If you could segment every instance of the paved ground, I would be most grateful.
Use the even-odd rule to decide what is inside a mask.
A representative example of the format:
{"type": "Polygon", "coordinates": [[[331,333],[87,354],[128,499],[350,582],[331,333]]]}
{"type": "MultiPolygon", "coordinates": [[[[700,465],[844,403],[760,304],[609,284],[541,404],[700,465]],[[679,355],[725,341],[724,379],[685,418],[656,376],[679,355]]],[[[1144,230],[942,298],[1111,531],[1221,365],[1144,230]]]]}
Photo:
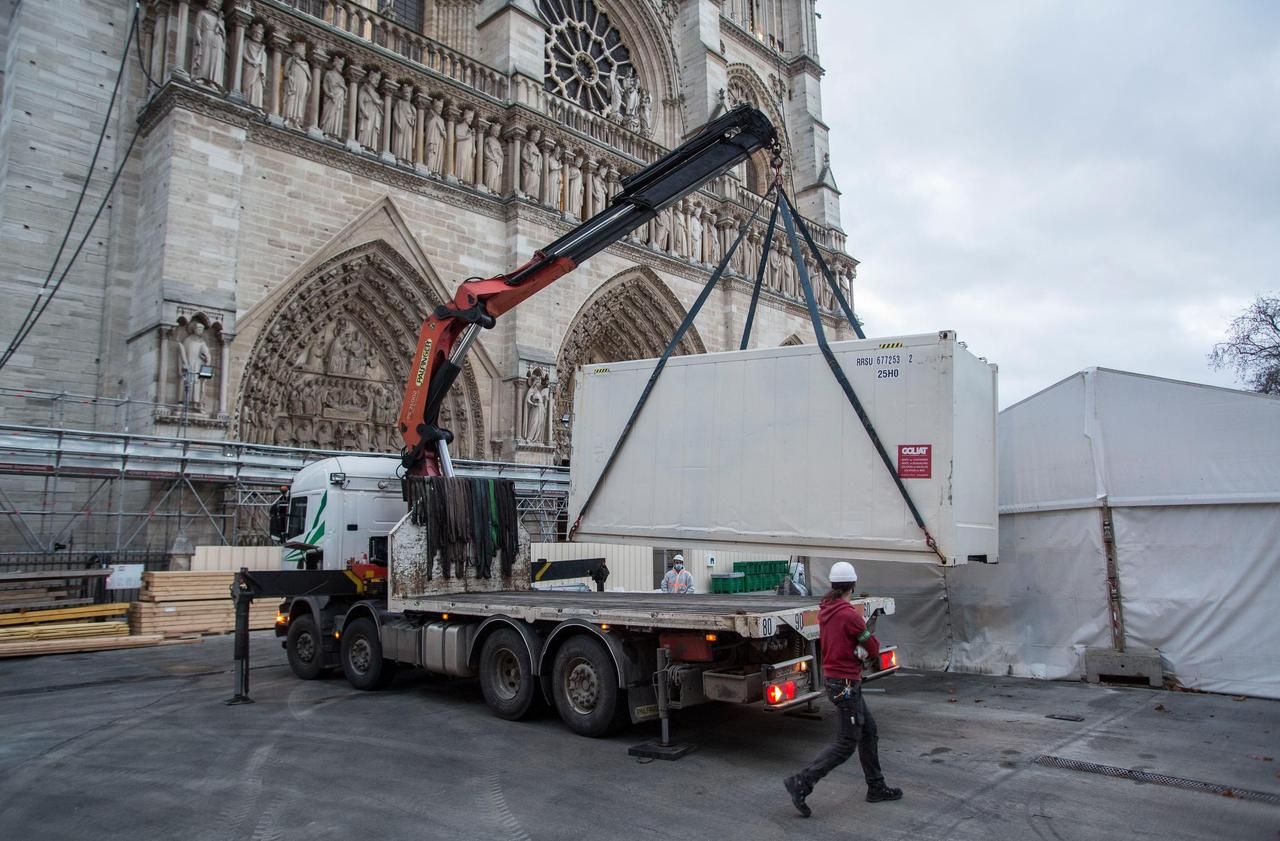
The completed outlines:
{"type": "Polygon", "coordinates": [[[1280,703],[1134,689],[950,675],[899,675],[868,696],[882,731],[882,761],[891,782],[907,790],[901,803],[866,804],[855,760],[835,772],[810,799],[816,814],[806,822],[792,811],[780,779],[819,751],[834,723],[776,717],[758,710],[707,706],[681,714],[676,734],[695,738],[701,750],[679,762],[642,764],[627,757],[626,746],[654,735],[651,728],[636,728],[608,741],[574,737],[552,717],[524,724],[491,718],[475,683],[406,675],[387,693],[358,693],[339,678],[307,683],[294,680],[270,634],[255,636],[254,706],[226,707],[221,702],[231,694],[230,638],[145,650],[0,661],[0,839],[291,839],[701,839],[850,838],[958,841],[962,839],[1280,839],[1280,806],[1033,765],[1041,753],[1151,771],[1280,795],[1280,703]],[[1084,716],[1080,723],[1047,718],[1051,712],[1084,716]]]}

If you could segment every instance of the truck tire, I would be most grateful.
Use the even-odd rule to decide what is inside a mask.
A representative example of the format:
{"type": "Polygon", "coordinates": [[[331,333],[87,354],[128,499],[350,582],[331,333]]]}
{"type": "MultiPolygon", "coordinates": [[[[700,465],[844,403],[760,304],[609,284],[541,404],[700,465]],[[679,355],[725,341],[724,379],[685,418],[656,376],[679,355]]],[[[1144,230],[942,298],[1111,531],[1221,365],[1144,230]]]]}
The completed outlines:
{"type": "Polygon", "coordinates": [[[290,622],[286,640],[286,649],[289,666],[296,677],[303,680],[314,680],[323,674],[324,657],[322,641],[313,617],[308,612],[297,616],[290,622]]]}
{"type": "Polygon", "coordinates": [[[395,675],[396,662],[383,659],[380,637],[376,624],[369,617],[360,617],[345,626],[342,633],[341,650],[341,662],[344,675],[355,688],[363,690],[372,690],[385,687],[395,675]]]}
{"type": "Polygon", "coordinates": [[[552,693],[560,717],[569,728],[580,735],[591,737],[605,736],[619,729],[626,720],[626,706],[622,691],[619,687],[617,670],[612,658],[601,642],[587,635],[577,635],[566,641],[556,653],[553,670],[552,693]]]}
{"type": "Polygon", "coordinates": [[[500,628],[487,637],[482,648],[479,663],[479,673],[481,689],[485,701],[496,716],[507,720],[518,720],[526,718],[544,707],[538,679],[534,676],[528,648],[520,634],[510,628],[500,628]]]}

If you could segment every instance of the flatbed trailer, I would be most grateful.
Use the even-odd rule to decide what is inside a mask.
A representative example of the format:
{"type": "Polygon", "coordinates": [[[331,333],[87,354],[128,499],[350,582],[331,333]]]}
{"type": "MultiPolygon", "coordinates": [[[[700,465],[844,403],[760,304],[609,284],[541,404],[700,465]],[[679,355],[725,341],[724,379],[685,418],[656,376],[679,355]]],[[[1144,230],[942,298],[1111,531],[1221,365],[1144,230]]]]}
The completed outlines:
{"type": "MultiPolygon", "coordinates": [[[[662,721],[660,745],[669,742],[670,711],[708,702],[758,704],[776,712],[808,707],[821,696],[817,598],[773,595],[677,595],[647,592],[586,592],[504,589],[387,598],[386,582],[362,579],[350,570],[240,571],[233,589],[240,617],[252,599],[284,596],[275,626],[295,676],[308,680],[338,668],[356,688],[385,688],[399,667],[413,667],[453,677],[478,677],[483,698],[497,717],[520,720],[548,707],[555,709],[571,731],[588,736],[605,735],[626,722],[662,721]]],[[[864,596],[853,601],[869,620],[895,612],[893,598],[864,596]]],[[[897,671],[896,651],[890,646],[869,670],[868,680],[897,671]]],[[[239,695],[247,700],[247,621],[239,695]]]]}
{"type": "MultiPolygon", "coordinates": [[[[676,596],[652,592],[504,591],[451,594],[402,601],[408,610],[473,617],[504,615],[531,623],[576,619],[615,627],[664,629],[735,633],[745,638],[767,639],[787,625],[809,640],[816,640],[818,600],[802,596],[693,594],[676,596]]],[[[864,597],[857,600],[869,614],[893,612],[893,598],[864,597]]]]}

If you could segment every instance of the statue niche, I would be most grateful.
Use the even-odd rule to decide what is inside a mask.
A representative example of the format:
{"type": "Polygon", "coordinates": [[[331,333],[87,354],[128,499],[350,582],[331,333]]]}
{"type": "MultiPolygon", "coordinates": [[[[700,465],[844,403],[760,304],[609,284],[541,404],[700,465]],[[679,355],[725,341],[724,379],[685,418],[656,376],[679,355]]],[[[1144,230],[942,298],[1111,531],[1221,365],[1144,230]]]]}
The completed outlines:
{"type": "Polygon", "coordinates": [[[182,406],[185,402],[189,415],[215,415],[219,410],[215,380],[222,376],[220,365],[223,340],[221,323],[212,321],[201,311],[189,317],[180,316],[172,334],[176,365],[177,376],[170,387],[172,403],[182,406]]]}

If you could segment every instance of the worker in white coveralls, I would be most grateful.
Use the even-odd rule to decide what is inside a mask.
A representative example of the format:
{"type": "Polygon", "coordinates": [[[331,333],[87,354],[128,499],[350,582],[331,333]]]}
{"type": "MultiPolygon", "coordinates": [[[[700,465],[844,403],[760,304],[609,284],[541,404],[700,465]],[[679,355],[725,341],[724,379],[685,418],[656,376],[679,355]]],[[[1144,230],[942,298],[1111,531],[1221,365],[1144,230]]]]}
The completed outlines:
{"type": "Polygon", "coordinates": [[[684,569],[684,559],[682,554],[676,554],[673,559],[673,566],[664,576],[661,583],[661,590],[666,593],[683,594],[694,594],[694,583],[691,573],[684,569]]]}

